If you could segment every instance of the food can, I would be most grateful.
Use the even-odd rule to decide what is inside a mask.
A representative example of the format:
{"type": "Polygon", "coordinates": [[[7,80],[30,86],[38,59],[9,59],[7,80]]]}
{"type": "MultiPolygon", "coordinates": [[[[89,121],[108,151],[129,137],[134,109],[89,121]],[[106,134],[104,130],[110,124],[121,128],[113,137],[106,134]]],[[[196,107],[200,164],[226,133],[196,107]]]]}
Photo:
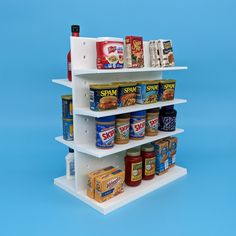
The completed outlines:
{"type": "Polygon", "coordinates": [[[120,83],[114,83],[112,84],[118,85],[118,107],[124,107],[134,105],[136,104],[136,93],[137,89],[136,84],[135,82],[124,82],[120,83]]]}
{"type": "Polygon", "coordinates": [[[131,113],[130,124],[130,139],[134,139],[136,140],[143,139],[145,135],[145,130],[146,114],[146,110],[142,110],[142,111],[133,112],[131,113]]]}
{"type": "Polygon", "coordinates": [[[172,80],[168,79],[170,80],[161,80],[159,83],[159,91],[158,95],[159,99],[157,100],[162,101],[172,100],[174,99],[175,91],[176,80],[172,80]]]}
{"type": "Polygon", "coordinates": [[[73,130],[73,119],[63,119],[63,139],[68,141],[72,141],[74,139],[73,130]]]}
{"type": "Polygon", "coordinates": [[[137,83],[137,97],[136,102],[140,104],[148,104],[157,102],[158,94],[159,82],[157,81],[141,81],[137,83]]]}
{"type": "Polygon", "coordinates": [[[95,85],[90,85],[90,109],[96,111],[102,111],[106,110],[115,109],[117,108],[118,98],[117,100],[118,89],[118,85],[104,84],[93,84],[95,85]]]}
{"type": "Polygon", "coordinates": [[[124,114],[116,116],[115,134],[115,143],[118,144],[125,144],[129,142],[129,134],[130,118],[130,114],[124,114]]]}
{"type": "Polygon", "coordinates": [[[158,130],[159,114],[159,110],[161,109],[157,108],[154,108],[156,109],[151,109],[147,110],[146,120],[145,133],[146,136],[154,136],[158,134],[158,130]]]}
{"type": "Polygon", "coordinates": [[[73,110],[72,99],[72,95],[64,95],[60,98],[62,98],[62,107],[63,119],[73,119],[73,110]]]}
{"type": "Polygon", "coordinates": [[[115,116],[107,116],[109,117],[97,118],[96,119],[96,146],[99,148],[106,149],[111,148],[114,146],[115,132],[115,116]]]}
{"type": "Polygon", "coordinates": [[[124,41],[122,38],[102,37],[97,39],[96,45],[97,53],[97,69],[118,69],[123,68],[124,64],[124,41]]]}

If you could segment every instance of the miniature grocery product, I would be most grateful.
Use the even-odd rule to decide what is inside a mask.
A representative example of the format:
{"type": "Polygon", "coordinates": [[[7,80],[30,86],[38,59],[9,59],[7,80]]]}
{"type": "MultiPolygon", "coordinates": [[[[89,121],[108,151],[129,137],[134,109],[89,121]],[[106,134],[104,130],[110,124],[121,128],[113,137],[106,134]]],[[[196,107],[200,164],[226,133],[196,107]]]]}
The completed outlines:
{"type": "Polygon", "coordinates": [[[99,202],[103,202],[123,192],[124,192],[123,184],[124,182],[125,176],[125,172],[119,169],[112,172],[97,176],[96,178],[95,176],[95,183],[96,187],[95,192],[95,200],[99,202]]]}
{"type": "Polygon", "coordinates": [[[124,114],[116,116],[115,127],[115,143],[118,144],[125,144],[129,142],[129,137],[130,119],[130,114],[124,114]]]}
{"type": "Polygon", "coordinates": [[[174,58],[173,50],[172,46],[172,42],[171,40],[167,40],[159,39],[158,42],[158,46],[160,54],[161,65],[164,67],[173,66],[175,65],[174,58]]]}
{"type": "Polygon", "coordinates": [[[97,51],[97,68],[100,69],[118,69],[123,68],[124,64],[124,42],[122,38],[102,37],[97,39],[96,45],[97,51]]]}
{"type": "MultiPolygon", "coordinates": [[[[67,68],[68,80],[71,81],[72,81],[71,65],[71,51],[69,51],[67,55],[67,68]]],[[[72,25],[71,27],[72,37],[79,37],[80,30],[80,26],[78,25],[72,25]]]]}
{"type": "Polygon", "coordinates": [[[147,110],[146,118],[145,133],[146,136],[154,136],[158,134],[158,130],[159,114],[159,110],[161,109],[157,108],[153,108],[155,109],[151,109],[147,110]]]}
{"type": "Polygon", "coordinates": [[[62,98],[62,107],[63,119],[73,119],[73,110],[72,99],[72,95],[63,95],[62,98]]]}
{"type": "Polygon", "coordinates": [[[96,84],[94,85],[90,85],[90,106],[91,110],[98,111],[102,111],[106,110],[115,109],[117,108],[118,99],[117,98],[118,91],[118,87],[117,85],[105,84],[96,84]]]}
{"type": "Polygon", "coordinates": [[[130,124],[130,139],[137,139],[135,140],[143,139],[145,135],[145,131],[146,115],[146,111],[144,110],[140,111],[134,112],[131,113],[130,124]]]}
{"type": "Polygon", "coordinates": [[[73,119],[63,119],[63,139],[68,141],[72,141],[74,139],[73,130],[73,119]]]}
{"type": "Polygon", "coordinates": [[[150,57],[150,61],[151,67],[161,67],[160,53],[159,50],[158,45],[158,41],[156,40],[151,40],[153,41],[149,41],[149,47],[150,57]]]}
{"type": "Polygon", "coordinates": [[[142,179],[142,158],[140,154],[140,150],[136,148],[134,148],[128,150],[125,158],[125,181],[126,185],[131,186],[137,186],[141,183],[142,179]]]}
{"type": "Polygon", "coordinates": [[[175,95],[175,89],[176,81],[174,80],[161,80],[159,84],[159,91],[158,95],[159,99],[157,100],[162,101],[173,100],[175,95]]]}
{"type": "Polygon", "coordinates": [[[169,105],[171,106],[162,107],[160,111],[159,118],[159,125],[158,130],[168,132],[175,131],[176,127],[176,118],[177,112],[174,108],[174,105],[169,105]]]}
{"type": "Polygon", "coordinates": [[[157,81],[139,81],[141,82],[137,82],[137,103],[142,104],[148,104],[157,102],[158,94],[159,82],[157,81]]]}
{"type": "Polygon", "coordinates": [[[118,85],[118,106],[120,107],[124,107],[134,105],[136,104],[136,92],[137,88],[136,87],[136,83],[134,82],[124,82],[120,83],[114,83],[112,84],[118,85]]]}
{"type": "Polygon", "coordinates": [[[128,68],[139,68],[144,67],[144,63],[143,46],[143,38],[138,36],[126,36],[125,41],[126,63],[128,68]]]}
{"type": "Polygon", "coordinates": [[[146,180],[150,180],[150,179],[154,178],[155,174],[155,172],[156,166],[155,168],[156,163],[156,159],[154,150],[154,146],[150,144],[146,144],[141,147],[142,165],[142,179],[146,180]]]}
{"type": "Polygon", "coordinates": [[[106,149],[111,148],[114,146],[115,132],[115,116],[107,116],[109,117],[97,118],[96,119],[96,146],[99,148],[106,149]]]}
{"type": "Polygon", "coordinates": [[[69,152],[66,156],[65,158],[66,162],[66,178],[70,180],[71,179],[73,179],[75,175],[75,171],[74,156],[74,150],[70,148],[69,147],[69,152]]]}
{"type": "Polygon", "coordinates": [[[168,158],[169,168],[173,167],[175,165],[176,159],[176,155],[177,145],[178,139],[175,137],[169,137],[169,153],[168,158]]]}
{"type": "Polygon", "coordinates": [[[156,157],[156,173],[157,175],[161,175],[167,172],[168,170],[168,141],[163,140],[159,140],[154,142],[153,143],[156,157]]]}
{"type": "Polygon", "coordinates": [[[91,198],[95,198],[95,178],[101,175],[109,173],[114,171],[117,170],[116,168],[112,166],[108,166],[108,167],[90,172],[87,177],[87,196],[89,196],[91,198]]]}

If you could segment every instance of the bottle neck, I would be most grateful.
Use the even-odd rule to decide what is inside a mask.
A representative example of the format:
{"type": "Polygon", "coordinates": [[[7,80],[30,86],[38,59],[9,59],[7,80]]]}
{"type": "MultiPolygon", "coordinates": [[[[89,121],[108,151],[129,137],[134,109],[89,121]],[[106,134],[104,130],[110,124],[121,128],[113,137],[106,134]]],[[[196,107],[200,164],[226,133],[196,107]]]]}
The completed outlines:
{"type": "Polygon", "coordinates": [[[75,37],[79,37],[79,32],[72,32],[72,36],[75,37]]]}

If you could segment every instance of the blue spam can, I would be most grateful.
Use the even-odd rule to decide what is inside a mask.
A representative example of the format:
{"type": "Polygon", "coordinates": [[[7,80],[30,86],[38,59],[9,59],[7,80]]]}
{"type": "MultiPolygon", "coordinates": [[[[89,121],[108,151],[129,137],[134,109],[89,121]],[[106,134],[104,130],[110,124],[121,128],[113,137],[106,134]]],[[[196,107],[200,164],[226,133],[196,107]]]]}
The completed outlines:
{"type": "Polygon", "coordinates": [[[63,139],[68,141],[72,141],[74,139],[73,130],[73,119],[63,119],[63,139]]]}
{"type": "Polygon", "coordinates": [[[73,110],[72,99],[72,95],[64,95],[60,98],[62,98],[62,107],[63,119],[73,119],[73,110]]]}
{"type": "Polygon", "coordinates": [[[106,149],[111,148],[114,146],[115,134],[115,116],[107,116],[109,117],[96,118],[96,146],[99,148],[106,149]]]}
{"type": "Polygon", "coordinates": [[[142,111],[133,112],[131,113],[130,124],[130,139],[134,139],[136,140],[143,139],[145,135],[145,131],[146,115],[146,110],[142,110],[142,111]]]}

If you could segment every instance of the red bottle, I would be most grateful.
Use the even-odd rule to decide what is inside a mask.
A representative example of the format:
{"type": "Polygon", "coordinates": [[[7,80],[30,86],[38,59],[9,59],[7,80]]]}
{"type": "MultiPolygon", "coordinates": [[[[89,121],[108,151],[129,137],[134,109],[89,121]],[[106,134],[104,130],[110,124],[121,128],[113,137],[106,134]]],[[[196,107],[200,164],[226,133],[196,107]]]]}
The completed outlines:
{"type": "MultiPolygon", "coordinates": [[[[68,80],[71,81],[72,81],[71,64],[71,51],[69,51],[67,57],[67,64],[68,80]]],[[[72,25],[71,28],[72,36],[75,37],[79,37],[80,30],[80,26],[78,25],[72,25]]]]}

